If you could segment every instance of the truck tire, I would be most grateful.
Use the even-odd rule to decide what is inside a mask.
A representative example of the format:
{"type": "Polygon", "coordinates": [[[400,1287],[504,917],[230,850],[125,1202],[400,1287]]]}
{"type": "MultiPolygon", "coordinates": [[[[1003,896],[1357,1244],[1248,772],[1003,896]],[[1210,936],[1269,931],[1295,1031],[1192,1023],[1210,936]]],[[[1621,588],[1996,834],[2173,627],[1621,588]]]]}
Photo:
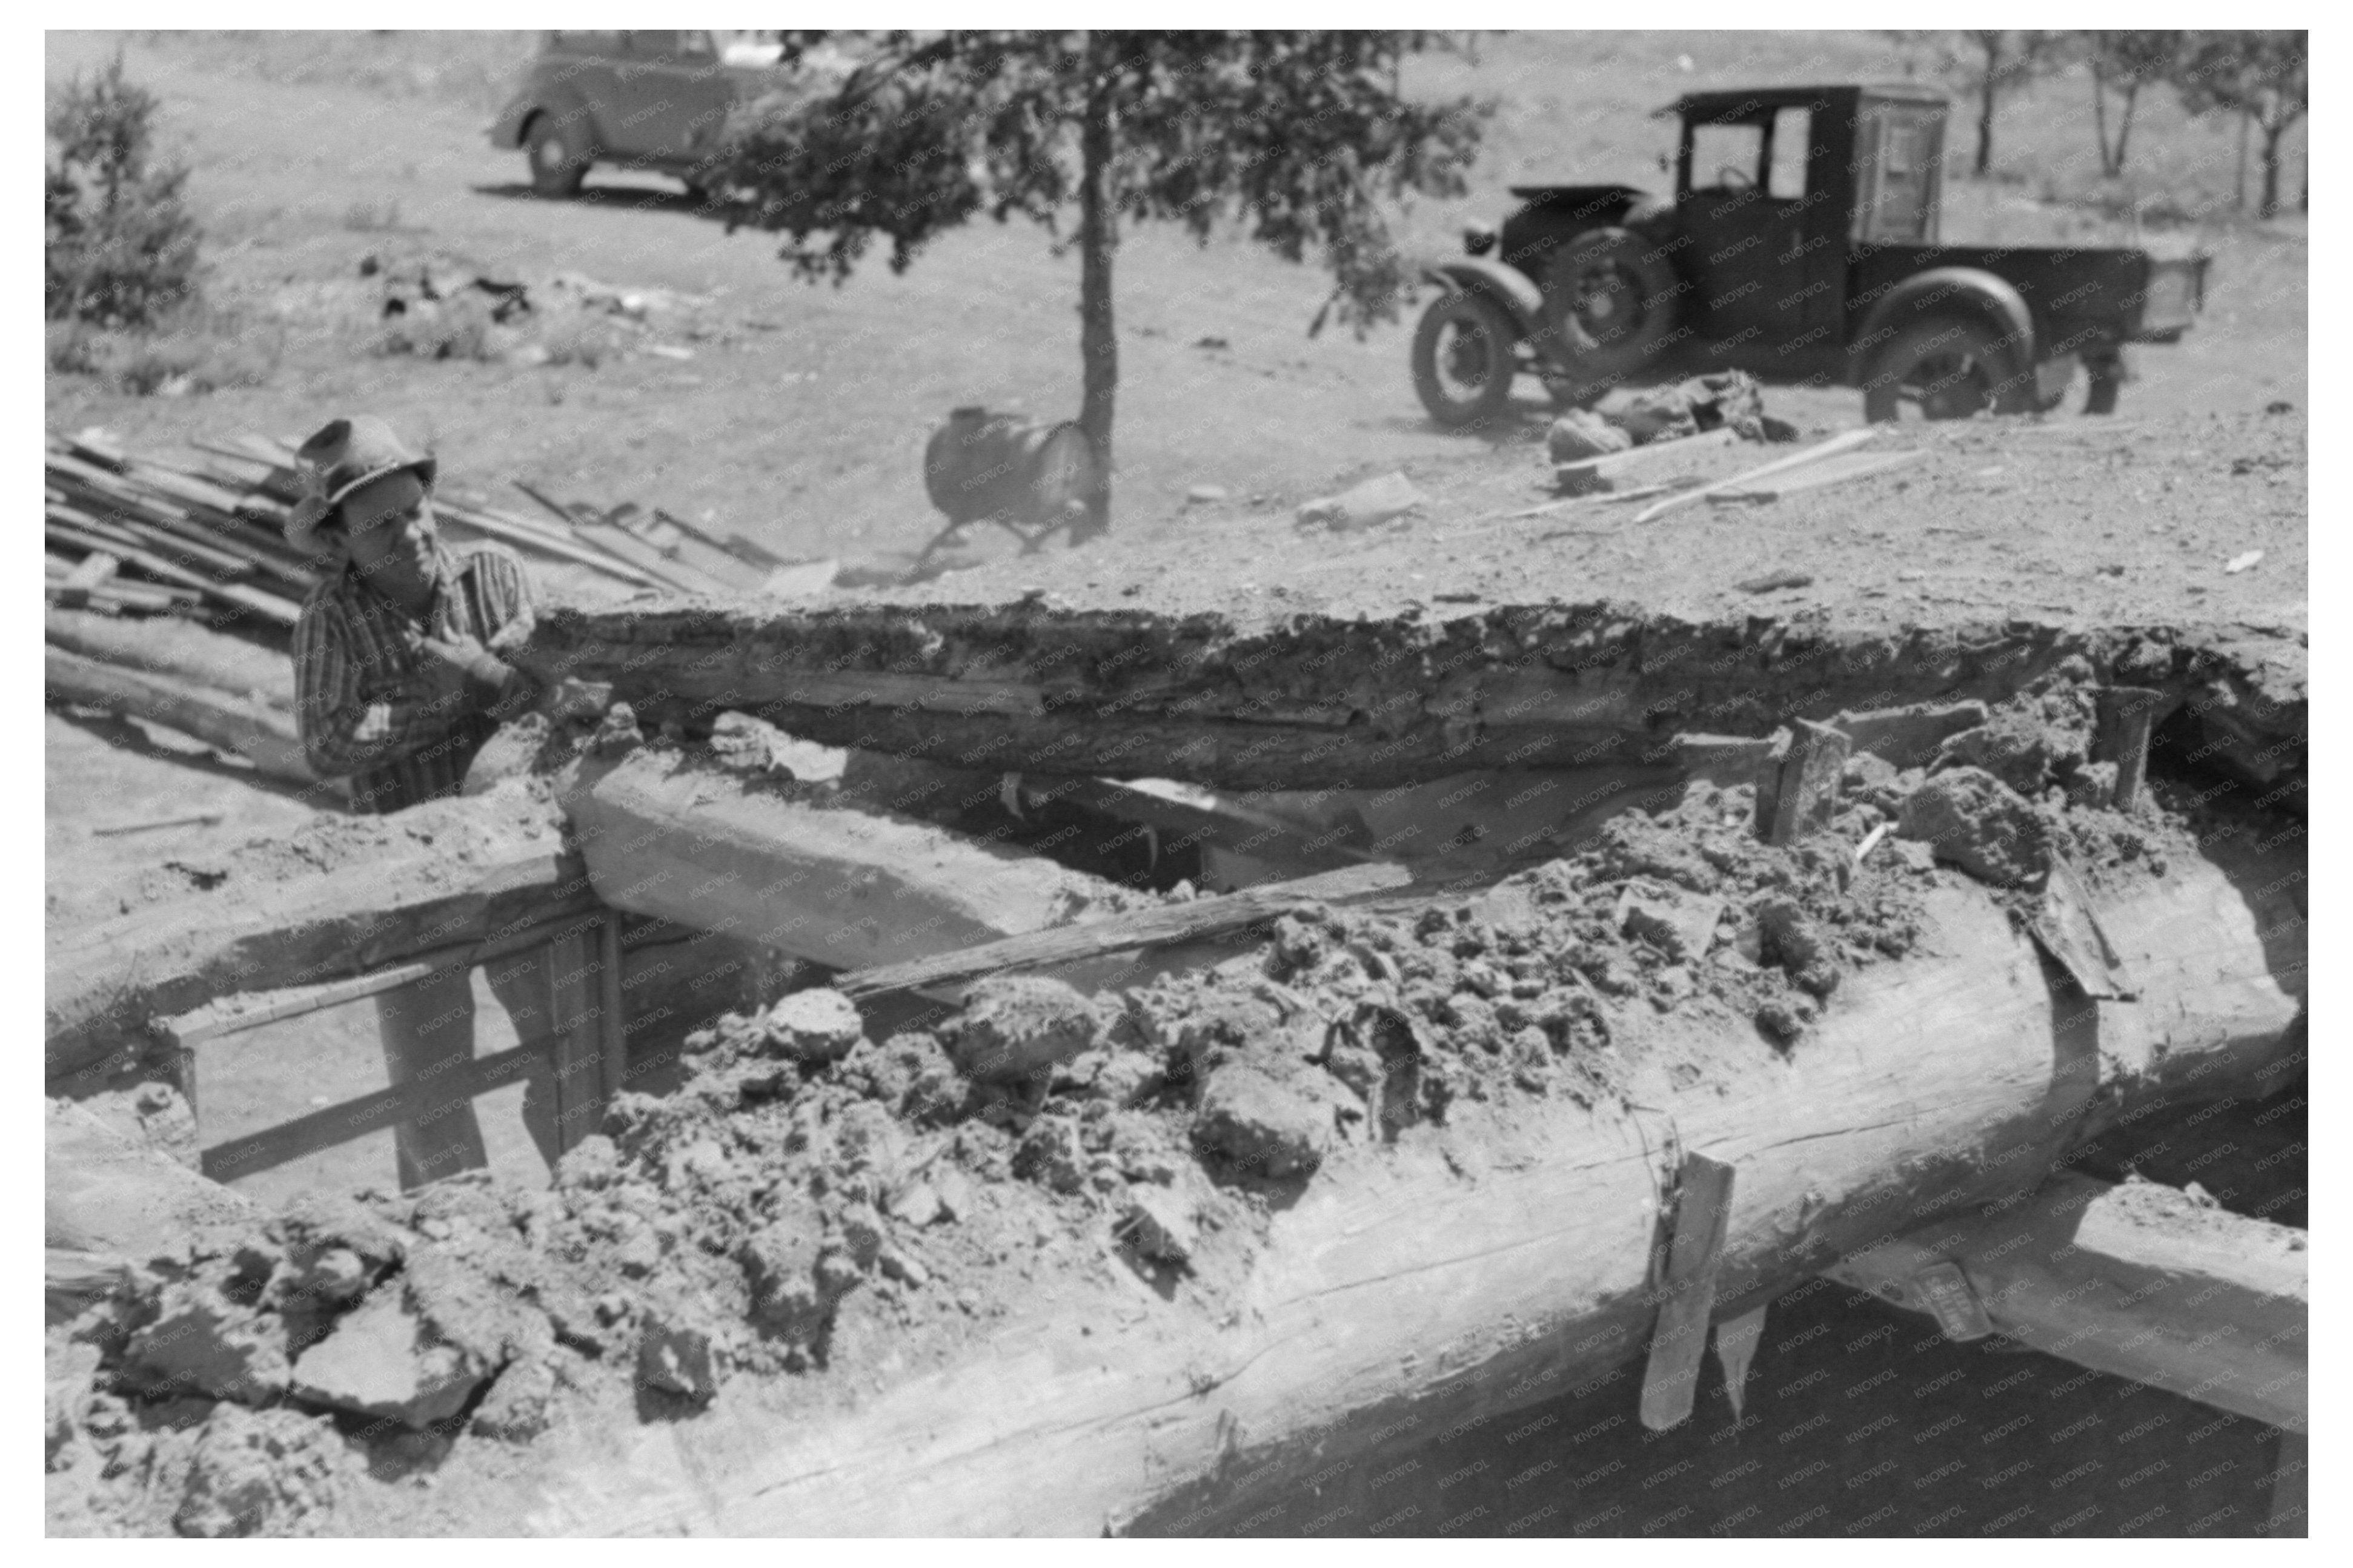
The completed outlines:
{"type": "Polygon", "coordinates": [[[1494,420],[1507,409],[1515,370],[1514,346],[1520,334],[1508,311],[1481,293],[1459,289],[1433,301],[1418,325],[1410,356],[1415,390],[1434,422],[1451,428],[1494,420]]]}
{"type": "Polygon", "coordinates": [[[1552,381],[1556,401],[1586,404],[1657,361],[1672,331],[1679,290],[1673,268],[1653,245],[1627,229],[1613,226],[1586,231],[1562,245],[1545,271],[1543,292],[1551,352],[1560,372],[1552,381]]]}
{"type": "Polygon", "coordinates": [[[1885,423],[1904,418],[1907,406],[1924,419],[1968,418],[1980,412],[2017,412],[2031,401],[2031,376],[2021,380],[2005,346],[1989,328],[1973,320],[1947,316],[1932,318],[1903,330],[1871,363],[1864,378],[1865,420],[1885,423]]]}
{"type": "Polygon", "coordinates": [[[533,190],[543,196],[569,196],[578,193],[592,159],[584,148],[575,145],[580,134],[559,124],[553,115],[543,112],[534,116],[526,131],[524,145],[533,190]]]}

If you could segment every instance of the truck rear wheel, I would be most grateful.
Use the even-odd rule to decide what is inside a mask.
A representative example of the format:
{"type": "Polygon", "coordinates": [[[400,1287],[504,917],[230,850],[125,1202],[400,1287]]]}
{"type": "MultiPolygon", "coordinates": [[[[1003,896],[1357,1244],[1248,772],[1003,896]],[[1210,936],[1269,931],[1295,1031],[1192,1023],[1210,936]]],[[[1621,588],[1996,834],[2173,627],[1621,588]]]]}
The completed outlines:
{"type": "Polygon", "coordinates": [[[2017,412],[2020,380],[2006,349],[1991,330],[1974,321],[1948,317],[1922,321],[1904,330],[1872,363],[1864,382],[1865,418],[1871,422],[1895,421],[1911,416],[1931,420],[1967,418],[1984,411],[2017,412]]]}
{"type": "Polygon", "coordinates": [[[1432,303],[1419,323],[1412,347],[1411,365],[1416,392],[1435,423],[1451,427],[1493,420],[1507,408],[1515,370],[1514,346],[1519,335],[1512,318],[1503,308],[1482,295],[1464,289],[1449,292],[1432,303]]]}
{"type": "Polygon", "coordinates": [[[542,113],[533,118],[525,136],[525,149],[533,189],[542,195],[568,196],[578,193],[591,161],[574,142],[579,134],[560,125],[551,114],[542,113]]]}
{"type": "Polygon", "coordinates": [[[1559,368],[1555,392],[1556,399],[1584,405],[1657,360],[1672,330],[1679,290],[1673,268],[1651,243],[1623,227],[1603,227],[1577,236],[1560,248],[1546,270],[1543,293],[1553,356],[1559,368]]]}

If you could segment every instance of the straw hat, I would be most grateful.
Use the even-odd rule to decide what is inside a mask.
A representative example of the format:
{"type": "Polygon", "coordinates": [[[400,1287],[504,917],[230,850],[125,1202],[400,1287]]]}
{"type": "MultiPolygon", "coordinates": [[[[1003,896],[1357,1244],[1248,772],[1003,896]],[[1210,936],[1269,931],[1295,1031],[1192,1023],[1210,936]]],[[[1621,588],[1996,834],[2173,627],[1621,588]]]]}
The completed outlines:
{"type": "Polygon", "coordinates": [[[409,449],[385,421],[371,415],[333,420],[308,438],[298,450],[297,458],[305,466],[307,488],[289,515],[286,531],[290,545],[307,554],[324,554],[333,542],[321,532],[333,522],[340,504],[353,491],[374,479],[402,469],[413,470],[429,491],[438,468],[436,458],[409,449]]]}

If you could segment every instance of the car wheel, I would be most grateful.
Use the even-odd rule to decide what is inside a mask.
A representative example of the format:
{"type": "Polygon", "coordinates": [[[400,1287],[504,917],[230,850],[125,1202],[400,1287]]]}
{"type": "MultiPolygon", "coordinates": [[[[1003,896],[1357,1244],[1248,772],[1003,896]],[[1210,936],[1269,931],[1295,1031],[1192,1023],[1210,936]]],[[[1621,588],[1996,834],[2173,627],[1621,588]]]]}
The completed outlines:
{"type": "Polygon", "coordinates": [[[1886,422],[1913,417],[1934,420],[1967,418],[1984,411],[2011,412],[2019,382],[2008,352],[1991,331],[1975,321],[1938,317],[1905,329],[1873,362],[1864,384],[1865,418],[1871,422],[1886,422]]]}
{"type": "Polygon", "coordinates": [[[545,196],[569,196],[579,191],[591,160],[582,149],[573,144],[577,134],[565,129],[548,114],[540,114],[532,121],[525,138],[525,149],[534,191],[545,196]]]}
{"type": "Polygon", "coordinates": [[[1418,326],[1412,348],[1412,370],[1416,391],[1434,422],[1451,428],[1495,419],[1507,408],[1515,371],[1514,346],[1519,335],[1513,321],[1502,307],[1479,293],[1458,289],[1433,301],[1418,326]]]}
{"type": "Polygon", "coordinates": [[[1551,350],[1567,401],[1581,405],[1652,364],[1662,353],[1672,329],[1679,289],[1673,268],[1651,243],[1623,228],[1607,227],[1580,234],[1560,247],[1546,270],[1543,292],[1551,350]]]}

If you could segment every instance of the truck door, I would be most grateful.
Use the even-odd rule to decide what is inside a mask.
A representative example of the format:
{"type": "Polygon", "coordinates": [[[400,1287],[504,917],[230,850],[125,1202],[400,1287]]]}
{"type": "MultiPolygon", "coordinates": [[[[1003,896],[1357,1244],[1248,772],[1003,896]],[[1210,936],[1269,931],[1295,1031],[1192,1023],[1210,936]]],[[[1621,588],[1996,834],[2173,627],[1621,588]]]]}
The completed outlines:
{"type": "Polygon", "coordinates": [[[1686,128],[1683,159],[1688,186],[1678,207],[1683,231],[1694,240],[1688,273],[1698,288],[1697,321],[1716,362],[1780,374],[1797,369],[1790,356],[1818,341],[1828,343],[1836,332],[1844,257],[1841,247],[1819,235],[1812,218],[1824,205],[1828,183],[1816,169],[1811,107],[1786,105],[1752,111],[1737,123],[1696,123],[1686,128]]]}

